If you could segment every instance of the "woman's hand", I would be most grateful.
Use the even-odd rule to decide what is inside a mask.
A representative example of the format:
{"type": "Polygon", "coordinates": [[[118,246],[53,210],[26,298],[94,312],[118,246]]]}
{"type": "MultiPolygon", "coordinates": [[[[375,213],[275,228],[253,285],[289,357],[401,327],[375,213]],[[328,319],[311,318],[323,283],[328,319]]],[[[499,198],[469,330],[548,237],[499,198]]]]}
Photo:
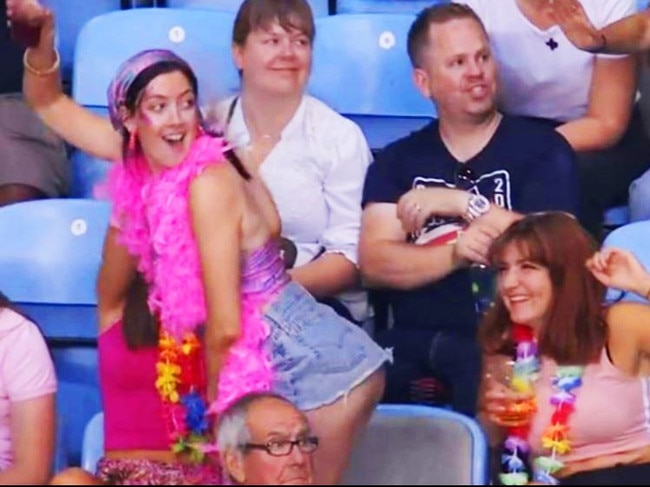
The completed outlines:
{"type": "Polygon", "coordinates": [[[495,379],[486,379],[487,383],[482,401],[482,410],[486,418],[495,425],[502,427],[514,427],[523,426],[529,424],[533,413],[535,412],[533,396],[530,394],[515,392],[500,381],[495,379]]]}
{"type": "Polygon", "coordinates": [[[549,6],[551,16],[563,31],[567,38],[578,48],[590,52],[598,52],[605,48],[606,42],[605,38],[601,32],[595,28],[587,16],[580,2],[576,0],[552,0],[549,6]]]}
{"type": "Polygon", "coordinates": [[[50,17],[52,19],[52,12],[35,0],[6,0],[7,18],[12,22],[23,23],[32,27],[42,27],[50,17]]]}
{"type": "Polygon", "coordinates": [[[493,242],[500,233],[491,226],[483,224],[477,220],[470,224],[467,228],[459,233],[454,246],[454,258],[455,262],[476,263],[483,265],[488,265],[489,263],[487,258],[489,249],[493,242]]]}
{"type": "Polygon", "coordinates": [[[607,248],[594,254],[586,263],[587,267],[598,280],[606,286],[633,292],[647,298],[647,295],[650,290],[650,275],[644,267],[632,253],[626,250],[617,248],[607,248]]]}
{"type": "Polygon", "coordinates": [[[7,17],[15,30],[14,37],[16,41],[30,48],[29,59],[29,65],[40,71],[45,71],[54,65],[56,57],[54,50],[55,24],[53,12],[45,7],[35,0],[6,0],[7,12],[7,17]],[[22,31],[28,38],[16,37],[16,33],[22,31]],[[31,30],[36,30],[33,40],[31,30]]]}

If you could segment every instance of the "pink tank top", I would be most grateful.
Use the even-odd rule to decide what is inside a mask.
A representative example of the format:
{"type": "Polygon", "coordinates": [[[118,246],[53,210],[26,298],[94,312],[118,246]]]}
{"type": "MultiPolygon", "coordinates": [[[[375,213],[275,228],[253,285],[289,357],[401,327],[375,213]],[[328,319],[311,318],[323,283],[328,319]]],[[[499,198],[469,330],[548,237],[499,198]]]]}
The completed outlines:
{"type": "Polygon", "coordinates": [[[140,348],[135,350],[129,350],[122,332],[122,323],[118,322],[100,334],[98,340],[99,373],[104,415],[105,450],[168,450],[170,444],[162,415],[163,411],[159,394],[155,387],[158,350],[156,346],[140,348]]]}
{"type": "MultiPolygon", "coordinates": [[[[570,417],[569,421],[572,450],[561,458],[565,462],[575,461],[632,450],[650,445],[650,382],[648,378],[632,377],[625,374],[613,365],[604,349],[599,362],[587,366],[584,373],[582,386],[576,390],[576,408],[570,417]]],[[[536,384],[536,390],[538,401],[538,411],[531,425],[529,440],[536,455],[541,453],[541,438],[545,430],[549,425],[553,409],[548,400],[552,394],[551,381],[556,371],[555,361],[543,359],[540,377],[536,384]]]]}

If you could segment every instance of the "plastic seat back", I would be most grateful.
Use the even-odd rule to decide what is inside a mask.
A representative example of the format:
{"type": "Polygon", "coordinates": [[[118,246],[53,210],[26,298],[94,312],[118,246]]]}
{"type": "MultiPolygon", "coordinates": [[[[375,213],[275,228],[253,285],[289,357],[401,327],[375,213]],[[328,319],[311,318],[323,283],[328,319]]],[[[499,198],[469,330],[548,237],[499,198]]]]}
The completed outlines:
{"type": "Polygon", "coordinates": [[[416,405],[397,405],[379,404],[367,428],[357,441],[350,460],[350,464],[344,476],[342,485],[488,485],[488,447],[484,433],[474,420],[459,413],[445,409],[416,405]]]}
{"type": "Polygon", "coordinates": [[[355,0],[337,0],[336,9],[336,14],[361,13],[405,13],[416,14],[425,8],[429,7],[436,4],[449,3],[449,0],[355,0]]]}
{"type": "Polygon", "coordinates": [[[406,135],[430,121],[435,115],[435,109],[431,101],[420,95],[412,81],[412,69],[406,50],[407,34],[415,16],[403,14],[351,14],[347,15],[336,15],[317,19],[317,34],[314,46],[314,61],[312,74],[308,88],[311,94],[322,100],[335,110],[359,123],[373,149],[378,149],[398,138],[406,135]]]}
{"type": "Polygon", "coordinates": [[[109,219],[110,207],[109,202],[77,199],[47,199],[18,203],[0,208],[0,233],[3,237],[0,243],[0,289],[16,304],[38,323],[47,338],[82,339],[94,340],[97,332],[95,282],[100,264],[103,242],[109,219]]]}
{"type": "Polygon", "coordinates": [[[155,48],[172,50],[187,61],[195,72],[199,81],[199,97],[202,104],[212,103],[239,90],[239,77],[231,56],[231,35],[234,14],[212,10],[177,9],[165,8],[140,8],[111,13],[94,18],[80,32],[76,48],[73,87],[73,97],[79,103],[88,107],[107,107],[106,91],[119,66],[128,58],[140,51],[155,48]]]}
{"type": "MultiPolygon", "coordinates": [[[[213,9],[233,12],[237,12],[243,0],[166,0],[166,7],[179,8],[188,8],[213,9]]],[[[307,0],[311,7],[314,17],[324,16],[329,14],[328,0],[307,0]]]]}
{"type": "Polygon", "coordinates": [[[121,0],[96,0],[76,1],[73,6],[69,0],[43,0],[43,3],[54,11],[57,28],[57,45],[60,52],[63,76],[64,80],[71,80],[75,54],[75,46],[78,34],[85,24],[95,16],[121,9],[121,0]]]}
{"type": "Polygon", "coordinates": [[[97,463],[104,453],[104,416],[103,412],[99,412],[92,417],[85,429],[83,439],[81,463],[81,467],[87,471],[94,474],[96,470],[97,463]]]}

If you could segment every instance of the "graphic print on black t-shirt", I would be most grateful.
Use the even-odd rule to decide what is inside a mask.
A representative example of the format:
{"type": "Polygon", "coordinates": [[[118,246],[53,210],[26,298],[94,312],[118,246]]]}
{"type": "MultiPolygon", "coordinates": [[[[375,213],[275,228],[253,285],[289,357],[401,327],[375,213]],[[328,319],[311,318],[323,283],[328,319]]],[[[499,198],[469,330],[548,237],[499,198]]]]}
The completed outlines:
{"type": "MultiPolygon", "coordinates": [[[[508,210],[512,210],[511,195],[511,181],[509,171],[501,169],[480,175],[471,182],[461,182],[457,185],[453,182],[438,178],[415,177],[412,184],[412,189],[440,186],[453,189],[462,189],[475,194],[480,194],[486,197],[490,202],[508,210]]],[[[459,231],[465,227],[466,223],[461,217],[447,217],[434,215],[428,220],[420,231],[409,236],[409,241],[421,245],[438,245],[452,243],[456,240],[459,231]]]]}

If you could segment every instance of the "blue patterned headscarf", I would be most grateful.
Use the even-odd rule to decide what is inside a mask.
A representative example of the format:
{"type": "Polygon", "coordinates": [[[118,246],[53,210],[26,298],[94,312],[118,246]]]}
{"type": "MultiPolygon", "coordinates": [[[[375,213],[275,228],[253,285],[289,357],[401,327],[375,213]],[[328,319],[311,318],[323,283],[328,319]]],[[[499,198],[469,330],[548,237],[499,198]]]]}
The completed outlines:
{"type": "Polygon", "coordinates": [[[107,92],[109,113],[112,124],[117,131],[123,129],[123,114],[121,108],[126,104],[126,96],[130,87],[135,79],[147,68],[160,62],[174,62],[185,66],[192,71],[188,63],[170,50],[160,49],[143,50],[127,60],[119,67],[117,72],[110,84],[107,92]]]}

